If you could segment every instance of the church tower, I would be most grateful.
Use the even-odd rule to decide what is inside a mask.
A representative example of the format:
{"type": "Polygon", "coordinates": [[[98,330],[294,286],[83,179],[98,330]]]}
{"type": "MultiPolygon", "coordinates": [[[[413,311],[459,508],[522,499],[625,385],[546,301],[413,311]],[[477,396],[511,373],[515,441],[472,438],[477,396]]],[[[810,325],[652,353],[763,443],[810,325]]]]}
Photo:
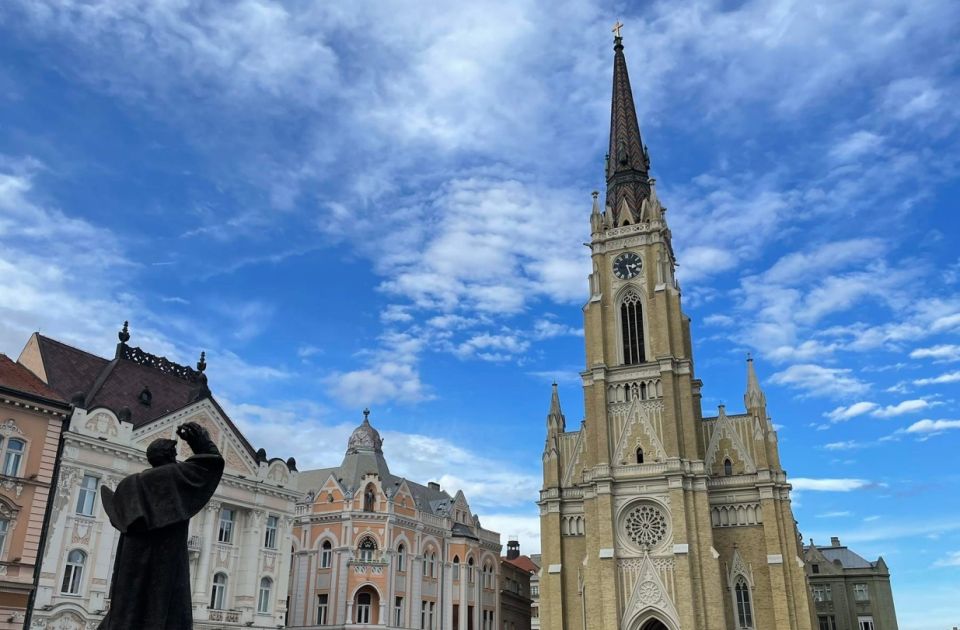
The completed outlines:
{"type": "Polygon", "coordinates": [[[648,151],[641,138],[618,24],[615,40],[609,152],[607,159],[605,204],[596,191],[590,216],[592,270],[584,313],[586,364],[582,377],[586,418],[578,430],[568,431],[555,385],[547,418],[540,505],[543,571],[540,582],[541,627],[553,630],[723,630],[743,629],[811,630],[812,618],[788,483],[780,464],[776,436],[752,362],[748,359],[744,413],[728,414],[722,405],[714,417],[702,417],[699,380],[695,378],[689,318],[683,313],[666,210],[657,197],[648,151]]]}

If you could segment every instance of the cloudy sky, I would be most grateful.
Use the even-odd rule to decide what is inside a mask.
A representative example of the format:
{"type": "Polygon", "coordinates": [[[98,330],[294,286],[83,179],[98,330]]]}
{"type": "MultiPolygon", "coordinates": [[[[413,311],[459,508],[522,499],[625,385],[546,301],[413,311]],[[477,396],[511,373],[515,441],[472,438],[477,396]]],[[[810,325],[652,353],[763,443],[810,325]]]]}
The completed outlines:
{"type": "Polygon", "coordinates": [[[642,129],[674,235],[707,416],[721,403],[741,409],[746,352],[754,353],[780,438],[802,534],[824,544],[835,534],[871,560],[882,554],[892,568],[897,608],[904,630],[943,628],[960,622],[960,514],[956,452],[960,442],[960,254],[958,250],[960,5],[951,0],[866,2],[752,1],[617,3],[516,0],[443,4],[356,0],[350,3],[194,2],[186,0],[11,0],[0,4],[0,351],[15,356],[33,330],[108,356],[122,320],[130,319],[134,345],[186,362],[207,350],[211,386],[254,443],[306,467],[338,464],[347,437],[369,404],[394,472],[464,490],[486,526],[519,536],[525,552],[539,549],[535,506],[550,382],[557,379],[570,426],[583,416],[577,375],[583,364],[580,308],[585,300],[591,190],[600,189],[609,115],[612,22],[620,17],[642,129]]]}

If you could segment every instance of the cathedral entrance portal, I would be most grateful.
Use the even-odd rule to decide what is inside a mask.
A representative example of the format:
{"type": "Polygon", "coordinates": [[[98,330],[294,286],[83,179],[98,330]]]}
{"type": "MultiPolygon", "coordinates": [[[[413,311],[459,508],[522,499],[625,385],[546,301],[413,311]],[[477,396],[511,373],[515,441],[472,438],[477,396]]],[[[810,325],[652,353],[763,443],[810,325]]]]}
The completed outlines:
{"type": "Polygon", "coordinates": [[[640,630],[669,630],[663,623],[656,619],[651,619],[641,626],[640,630]]]}

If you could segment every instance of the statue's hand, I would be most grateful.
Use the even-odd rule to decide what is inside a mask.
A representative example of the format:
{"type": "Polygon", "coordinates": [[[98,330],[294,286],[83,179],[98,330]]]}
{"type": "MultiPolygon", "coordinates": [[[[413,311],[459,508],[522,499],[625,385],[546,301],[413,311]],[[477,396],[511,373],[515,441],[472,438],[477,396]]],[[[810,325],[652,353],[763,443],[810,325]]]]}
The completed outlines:
{"type": "Polygon", "coordinates": [[[178,427],[177,432],[178,436],[185,440],[195,454],[205,453],[214,453],[219,452],[212,441],[207,430],[196,422],[188,422],[178,427]]]}

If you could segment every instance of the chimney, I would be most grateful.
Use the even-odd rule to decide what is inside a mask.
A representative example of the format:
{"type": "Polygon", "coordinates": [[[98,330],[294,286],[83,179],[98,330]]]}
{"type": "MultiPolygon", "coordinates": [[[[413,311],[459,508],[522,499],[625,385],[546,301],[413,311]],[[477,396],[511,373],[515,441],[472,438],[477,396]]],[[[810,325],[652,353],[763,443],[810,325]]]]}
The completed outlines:
{"type": "Polygon", "coordinates": [[[831,546],[834,547],[839,547],[841,546],[840,541],[838,537],[831,537],[831,546]]]}
{"type": "Polygon", "coordinates": [[[431,481],[432,482],[428,482],[428,487],[431,489],[439,492],[441,488],[439,483],[431,481]]]}
{"type": "Polygon", "coordinates": [[[507,552],[506,559],[511,560],[518,558],[520,554],[519,543],[516,536],[511,536],[508,541],[507,546],[507,552]]]}

